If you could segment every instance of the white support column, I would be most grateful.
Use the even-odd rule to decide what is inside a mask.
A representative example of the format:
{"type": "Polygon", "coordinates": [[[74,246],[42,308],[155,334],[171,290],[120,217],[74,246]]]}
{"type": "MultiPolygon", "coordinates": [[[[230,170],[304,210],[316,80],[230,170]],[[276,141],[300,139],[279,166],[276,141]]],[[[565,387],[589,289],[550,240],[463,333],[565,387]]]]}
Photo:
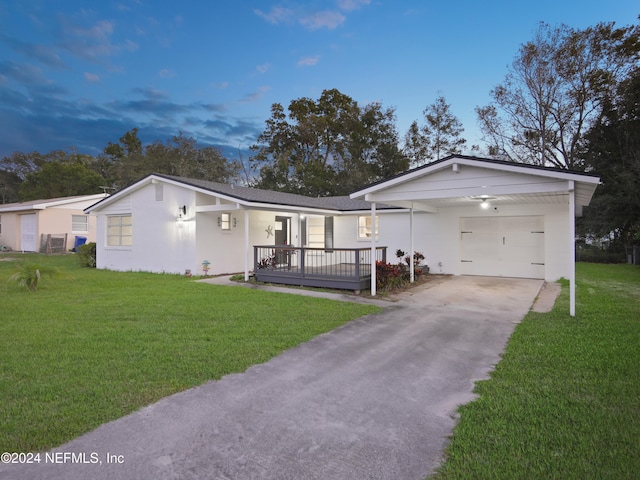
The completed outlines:
{"type": "Polygon", "coordinates": [[[249,210],[245,209],[244,214],[244,227],[245,233],[244,231],[245,254],[245,281],[249,281],[249,267],[250,263],[251,251],[249,243],[249,210]]]}
{"type": "Polygon", "coordinates": [[[569,217],[570,257],[570,276],[569,280],[570,284],[570,316],[574,317],[576,312],[575,297],[576,292],[575,277],[575,213],[576,209],[575,204],[575,195],[574,182],[569,180],[569,217]]]}
{"type": "Polygon", "coordinates": [[[410,283],[414,283],[415,279],[415,275],[414,270],[415,270],[414,261],[414,212],[413,203],[412,201],[410,211],[410,269],[410,283]]]}
{"type": "Polygon", "coordinates": [[[376,295],[376,236],[376,206],[375,202],[371,202],[371,224],[372,230],[371,239],[371,295],[374,296],[376,295]]]}

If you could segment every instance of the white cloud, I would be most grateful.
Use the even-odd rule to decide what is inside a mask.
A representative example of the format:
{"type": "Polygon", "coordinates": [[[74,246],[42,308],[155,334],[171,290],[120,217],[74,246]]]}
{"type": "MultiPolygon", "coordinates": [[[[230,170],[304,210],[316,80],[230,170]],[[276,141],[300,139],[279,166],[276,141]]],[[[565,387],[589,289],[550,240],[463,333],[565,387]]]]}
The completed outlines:
{"type": "Polygon", "coordinates": [[[270,68],[271,67],[269,63],[265,63],[265,64],[258,65],[256,66],[256,70],[261,74],[263,74],[267,72],[270,68]]]}
{"type": "Polygon", "coordinates": [[[371,0],[338,0],[338,5],[341,10],[348,11],[352,11],[357,9],[364,5],[369,5],[371,2],[371,0]]]}
{"type": "Polygon", "coordinates": [[[321,11],[304,17],[300,19],[300,23],[305,27],[311,30],[316,30],[322,28],[334,29],[341,25],[346,19],[346,17],[337,11],[321,11]]]}
{"type": "Polygon", "coordinates": [[[159,76],[162,78],[171,78],[175,77],[176,74],[175,71],[174,71],[170,69],[163,69],[159,71],[159,76]]]}
{"type": "Polygon", "coordinates": [[[101,80],[99,76],[99,75],[88,72],[85,72],[84,75],[85,78],[88,82],[93,83],[99,83],[101,80]]]}
{"type": "Polygon", "coordinates": [[[270,23],[274,24],[278,24],[284,22],[290,21],[295,13],[291,10],[283,7],[272,7],[269,12],[264,12],[258,9],[254,9],[254,13],[266,20],[270,23]]]}
{"type": "Polygon", "coordinates": [[[301,58],[297,63],[298,66],[315,66],[319,61],[320,57],[321,56],[318,55],[314,56],[309,56],[301,58]]]}
{"type": "Polygon", "coordinates": [[[248,94],[238,101],[240,103],[252,103],[257,101],[261,99],[265,93],[272,88],[268,86],[260,86],[257,91],[248,94]]]}

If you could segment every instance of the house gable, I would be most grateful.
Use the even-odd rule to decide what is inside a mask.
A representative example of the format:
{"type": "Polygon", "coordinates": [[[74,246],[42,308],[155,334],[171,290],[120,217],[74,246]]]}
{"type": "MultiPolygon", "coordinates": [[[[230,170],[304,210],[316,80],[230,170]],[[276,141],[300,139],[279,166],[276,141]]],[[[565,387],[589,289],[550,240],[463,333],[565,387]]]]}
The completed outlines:
{"type": "Polygon", "coordinates": [[[597,177],[574,172],[562,171],[506,162],[489,161],[482,159],[455,156],[439,162],[415,169],[406,173],[372,185],[352,194],[351,198],[363,198],[369,201],[384,202],[398,206],[411,207],[434,212],[440,207],[461,206],[480,201],[482,197],[491,197],[497,204],[568,203],[568,193],[575,190],[576,206],[588,205],[599,182],[597,177]]]}

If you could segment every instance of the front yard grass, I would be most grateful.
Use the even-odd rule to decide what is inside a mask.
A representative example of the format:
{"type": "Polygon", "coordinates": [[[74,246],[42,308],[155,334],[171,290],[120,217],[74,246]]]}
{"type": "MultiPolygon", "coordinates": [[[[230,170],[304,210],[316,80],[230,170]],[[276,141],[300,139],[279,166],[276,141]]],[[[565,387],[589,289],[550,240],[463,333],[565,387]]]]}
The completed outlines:
{"type": "Polygon", "coordinates": [[[7,280],[16,270],[16,262],[3,253],[0,263],[0,451],[27,452],[40,451],[63,443],[106,422],[122,416],[163,397],[266,361],[284,351],[321,333],[329,331],[353,319],[380,310],[374,306],[197,283],[183,276],[130,272],[112,272],[79,267],[74,256],[16,255],[17,261],[31,260],[60,270],[60,278],[42,279],[35,293],[23,290],[7,280]]]}
{"type": "Polygon", "coordinates": [[[566,283],[552,312],[547,314],[529,313],[513,334],[502,359],[489,379],[477,383],[475,391],[480,397],[459,409],[461,416],[445,456],[446,460],[434,479],[632,479],[640,476],[640,268],[628,265],[603,265],[579,263],[577,267],[577,316],[569,317],[568,288],[566,283]]]}

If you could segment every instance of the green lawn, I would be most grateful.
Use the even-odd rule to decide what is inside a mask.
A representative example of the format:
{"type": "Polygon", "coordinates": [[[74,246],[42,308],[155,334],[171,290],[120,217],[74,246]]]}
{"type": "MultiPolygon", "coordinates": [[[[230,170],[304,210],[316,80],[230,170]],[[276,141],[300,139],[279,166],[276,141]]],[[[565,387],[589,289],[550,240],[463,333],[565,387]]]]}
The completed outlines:
{"type": "Polygon", "coordinates": [[[565,284],[553,311],[547,314],[530,313],[516,329],[501,360],[490,379],[476,383],[477,400],[460,408],[461,419],[453,434],[444,465],[434,479],[624,479],[640,478],[640,267],[627,265],[577,264],[577,316],[569,317],[568,288],[565,284]]]}
{"type": "Polygon", "coordinates": [[[29,292],[6,280],[16,271],[16,263],[3,254],[0,260],[0,451],[28,452],[42,450],[61,444],[110,420],[117,418],[168,395],[234,372],[241,372],[317,335],[335,328],[354,318],[380,310],[372,306],[198,283],[182,276],[141,273],[119,273],[79,267],[73,255],[47,257],[21,254],[18,258],[56,267],[63,276],[55,278],[43,277],[37,292],[29,292]]]}

